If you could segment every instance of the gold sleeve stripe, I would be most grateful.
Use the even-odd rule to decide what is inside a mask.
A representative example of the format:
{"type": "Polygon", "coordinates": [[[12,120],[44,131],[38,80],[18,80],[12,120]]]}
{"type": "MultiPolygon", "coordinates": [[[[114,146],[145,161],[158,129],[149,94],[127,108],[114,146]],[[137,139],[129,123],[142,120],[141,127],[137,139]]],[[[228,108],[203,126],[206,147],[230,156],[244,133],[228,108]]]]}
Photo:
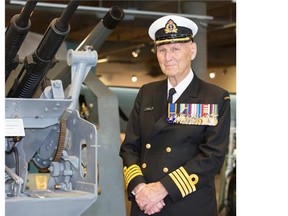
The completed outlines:
{"type": "Polygon", "coordinates": [[[188,189],[186,185],[185,184],[185,180],[181,178],[181,174],[183,176],[180,171],[180,174],[178,171],[180,170],[175,170],[177,171],[173,173],[178,181],[182,187],[185,193],[186,196],[188,193],[188,189]]]}
{"type": "Polygon", "coordinates": [[[182,196],[183,197],[184,197],[193,192],[196,191],[196,186],[195,186],[198,182],[199,181],[199,177],[195,174],[189,175],[183,167],[180,167],[180,168],[176,170],[169,174],[169,175],[174,182],[175,184],[178,188],[182,196]]]}
{"type": "Polygon", "coordinates": [[[140,170],[138,169],[133,169],[132,171],[131,169],[131,173],[130,171],[126,176],[127,181],[129,181],[130,183],[131,179],[134,179],[132,178],[139,174],[141,175],[142,174],[140,170]]]}
{"type": "Polygon", "coordinates": [[[180,184],[174,176],[173,173],[170,173],[169,175],[176,185],[180,191],[183,198],[184,196],[185,198],[185,193],[180,184]]]}
{"type": "Polygon", "coordinates": [[[142,175],[144,174],[141,173],[136,173],[132,175],[132,177],[131,175],[129,179],[126,179],[125,183],[126,187],[127,188],[131,180],[137,176],[142,175]]]}
{"type": "Polygon", "coordinates": [[[185,169],[182,167],[179,168],[181,171],[185,176],[185,177],[192,188],[192,192],[195,191],[196,191],[196,187],[195,186],[198,182],[198,176],[195,174],[191,174],[193,175],[189,176],[185,169]],[[197,178],[197,182],[192,180],[194,177],[196,180],[195,175],[197,178]]]}
{"type": "Polygon", "coordinates": [[[134,173],[138,173],[139,171],[137,167],[131,167],[131,169],[127,170],[127,172],[125,174],[125,178],[128,179],[129,179],[131,175],[134,175],[134,173]]]}
{"type": "Polygon", "coordinates": [[[181,170],[182,169],[179,169],[175,171],[179,174],[180,177],[181,175],[181,178],[185,184],[186,187],[188,191],[187,190],[187,194],[189,194],[193,192],[190,184],[189,183],[189,182],[186,177],[184,172],[183,174],[181,170]]]}
{"type": "Polygon", "coordinates": [[[143,177],[143,174],[139,166],[135,164],[127,168],[126,165],[123,169],[125,184],[127,188],[131,180],[137,176],[142,175],[143,177]]]}

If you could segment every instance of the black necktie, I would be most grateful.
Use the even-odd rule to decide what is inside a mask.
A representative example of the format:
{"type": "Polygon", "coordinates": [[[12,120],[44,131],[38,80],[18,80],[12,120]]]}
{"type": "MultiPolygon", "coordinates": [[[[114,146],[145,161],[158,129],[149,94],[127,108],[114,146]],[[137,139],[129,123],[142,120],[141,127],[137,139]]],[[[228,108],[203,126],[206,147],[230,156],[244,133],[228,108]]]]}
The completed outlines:
{"type": "Polygon", "coordinates": [[[177,91],[173,88],[172,88],[169,90],[168,103],[173,103],[173,96],[176,92],[177,91]]]}

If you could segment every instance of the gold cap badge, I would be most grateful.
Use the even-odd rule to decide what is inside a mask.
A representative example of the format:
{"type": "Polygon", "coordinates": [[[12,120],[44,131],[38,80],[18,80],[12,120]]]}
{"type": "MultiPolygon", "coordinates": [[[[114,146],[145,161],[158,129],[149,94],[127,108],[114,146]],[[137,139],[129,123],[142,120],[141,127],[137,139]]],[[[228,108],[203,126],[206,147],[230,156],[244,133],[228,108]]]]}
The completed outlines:
{"type": "Polygon", "coordinates": [[[164,30],[166,34],[171,33],[177,33],[178,31],[177,26],[172,19],[169,19],[165,26],[165,29],[164,30]]]}

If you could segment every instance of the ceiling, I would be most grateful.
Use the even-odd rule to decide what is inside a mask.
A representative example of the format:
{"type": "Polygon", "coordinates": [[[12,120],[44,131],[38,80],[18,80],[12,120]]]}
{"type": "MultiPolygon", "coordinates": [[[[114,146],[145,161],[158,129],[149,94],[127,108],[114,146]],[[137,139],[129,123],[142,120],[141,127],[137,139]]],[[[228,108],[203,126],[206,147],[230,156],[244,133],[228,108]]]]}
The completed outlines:
{"type": "MultiPolygon", "coordinates": [[[[104,16],[106,12],[101,12],[101,8],[108,9],[114,6],[118,6],[124,9],[125,17],[105,40],[97,52],[100,58],[108,58],[110,62],[116,62],[124,65],[130,64],[144,63],[152,70],[157,70],[156,74],[161,73],[155,55],[151,51],[153,45],[147,33],[150,24],[162,13],[185,13],[185,6],[191,2],[200,4],[206,8],[206,14],[202,14],[204,19],[193,19],[199,25],[207,30],[207,60],[208,67],[227,67],[236,65],[236,5],[235,1],[185,1],[181,0],[175,1],[139,1],[135,0],[125,1],[110,1],[101,0],[97,1],[81,1],[80,5],[69,21],[71,28],[70,32],[67,36],[66,41],[77,46],[81,43],[104,16]],[[139,58],[134,58],[131,54],[136,48],[140,48],[139,58]],[[137,10],[138,14],[132,12],[137,10]]],[[[53,19],[59,17],[64,9],[55,7],[45,6],[41,6],[38,2],[30,19],[32,24],[30,31],[35,33],[44,34],[50,23],[53,19]]],[[[6,0],[5,5],[5,25],[7,27],[11,19],[15,14],[19,14],[23,6],[19,4],[11,4],[10,0],[6,0]]],[[[50,3],[64,5],[70,1],[55,1],[44,1],[50,3]]]]}

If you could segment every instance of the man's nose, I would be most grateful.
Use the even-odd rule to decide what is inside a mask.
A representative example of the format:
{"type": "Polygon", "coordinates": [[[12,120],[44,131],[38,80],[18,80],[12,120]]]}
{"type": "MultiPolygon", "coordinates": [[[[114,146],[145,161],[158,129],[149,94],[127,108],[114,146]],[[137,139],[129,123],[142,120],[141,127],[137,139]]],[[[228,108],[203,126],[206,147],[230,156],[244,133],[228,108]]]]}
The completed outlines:
{"type": "Polygon", "coordinates": [[[173,57],[173,53],[171,51],[167,51],[165,54],[165,61],[170,61],[173,57]]]}

